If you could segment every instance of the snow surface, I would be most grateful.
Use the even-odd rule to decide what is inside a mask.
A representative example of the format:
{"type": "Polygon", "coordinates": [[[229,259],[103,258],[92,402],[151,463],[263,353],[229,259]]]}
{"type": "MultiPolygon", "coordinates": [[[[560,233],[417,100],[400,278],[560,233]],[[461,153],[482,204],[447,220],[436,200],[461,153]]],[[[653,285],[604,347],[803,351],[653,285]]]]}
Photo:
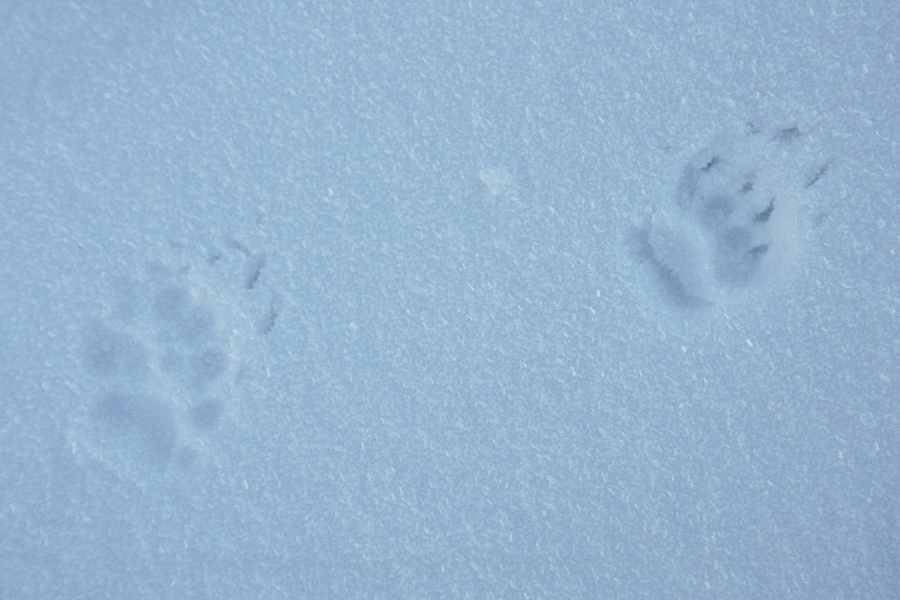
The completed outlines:
{"type": "Polygon", "coordinates": [[[893,2],[822,0],[787,6],[686,1],[567,4],[547,3],[108,3],[8,2],[0,10],[0,598],[900,598],[900,151],[900,6],[893,2]]]}

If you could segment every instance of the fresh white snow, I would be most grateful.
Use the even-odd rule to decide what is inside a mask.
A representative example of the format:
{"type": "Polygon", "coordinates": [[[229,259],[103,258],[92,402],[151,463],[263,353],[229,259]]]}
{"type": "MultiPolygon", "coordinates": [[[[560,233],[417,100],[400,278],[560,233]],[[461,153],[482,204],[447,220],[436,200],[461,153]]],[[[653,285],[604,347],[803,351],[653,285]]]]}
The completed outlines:
{"type": "Polygon", "coordinates": [[[0,599],[55,598],[891,598],[900,597],[900,324],[900,160],[900,7],[890,2],[825,0],[777,8],[753,2],[684,1],[600,4],[334,4],[26,2],[0,8],[0,599]]]}

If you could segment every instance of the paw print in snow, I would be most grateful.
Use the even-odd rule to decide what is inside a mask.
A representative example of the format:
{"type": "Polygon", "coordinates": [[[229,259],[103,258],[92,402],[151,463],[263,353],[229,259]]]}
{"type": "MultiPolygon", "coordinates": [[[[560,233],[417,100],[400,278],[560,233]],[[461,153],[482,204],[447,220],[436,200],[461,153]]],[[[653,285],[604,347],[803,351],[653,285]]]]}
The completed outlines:
{"type": "Polygon", "coordinates": [[[264,260],[232,244],[224,250],[214,250],[205,260],[185,263],[182,256],[169,260],[175,267],[156,262],[149,266],[142,280],[129,280],[119,286],[103,318],[93,320],[83,327],[81,362],[85,376],[85,403],[70,431],[69,440],[75,452],[113,469],[124,478],[142,481],[192,466],[210,455],[224,441],[224,431],[238,411],[237,386],[242,366],[241,350],[254,335],[265,335],[274,325],[277,314],[270,312],[255,324],[239,308],[240,293],[248,293],[261,278],[264,260]],[[216,277],[231,270],[238,270],[236,276],[216,277]]]}
{"type": "Polygon", "coordinates": [[[788,167],[784,159],[802,136],[797,126],[767,134],[755,129],[721,139],[693,156],[685,167],[677,188],[674,200],[668,207],[656,211],[641,233],[641,255],[653,268],[667,298],[680,307],[699,308],[711,306],[743,291],[767,289],[778,284],[794,271],[799,263],[805,226],[803,216],[808,189],[826,173],[826,166],[819,167],[806,177],[788,167]]]}

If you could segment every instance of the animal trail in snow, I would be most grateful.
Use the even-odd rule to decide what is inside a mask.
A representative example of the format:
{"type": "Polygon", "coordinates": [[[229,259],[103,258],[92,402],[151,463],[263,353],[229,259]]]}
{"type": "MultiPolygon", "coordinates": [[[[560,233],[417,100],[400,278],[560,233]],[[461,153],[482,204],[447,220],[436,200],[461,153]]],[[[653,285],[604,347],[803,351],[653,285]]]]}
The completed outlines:
{"type": "MultiPolygon", "coordinates": [[[[640,234],[642,260],[651,265],[664,294],[672,303],[685,308],[708,308],[744,291],[762,290],[776,286],[793,272],[799,263],[805,226],[803,215],[809,187],[808,180],[786,166],[786,159],[802,135],[796,126],[769,133],[754,130],[720,138],[689,160],[677,185],[673,201],[655,212],[640,234]]],[[[813,184],[827,171],[822,166],[813,184]]]]}

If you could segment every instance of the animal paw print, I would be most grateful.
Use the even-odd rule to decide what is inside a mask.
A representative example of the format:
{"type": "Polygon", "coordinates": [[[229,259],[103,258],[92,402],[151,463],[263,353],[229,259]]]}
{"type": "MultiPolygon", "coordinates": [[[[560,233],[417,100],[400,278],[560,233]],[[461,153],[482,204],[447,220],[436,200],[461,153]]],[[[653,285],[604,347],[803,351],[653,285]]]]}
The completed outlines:
{"type": "Polygon", "coordinates": [[[641,233],[641,257],[653,267],[667,299],[676,305],[688,308],[702,308],[716,304],[743,291],[767,289],[783,280],[795,270],[800,260],[805,227],[803,213],[807,200],[807,190],[825,175],[828,167],[820,166],[807,178],[785,166],[784,158],[803,135],[796,126],[769,133],[750,127],[739,135],[721,138],[693,156],[685,167],[672,203],[665,209],[657,210],[641,233]]]}
{"type": "Polygon", "coordinates": [[[238,407],[236,385],[241,373],[241,349],[254,334],[265,335],[275,324],[277,315],[273,308],[255,324],[244,315],[234,297],[255,287],[262,275],[264,261],[237,244],[206,252],[206,261],[169,260],[175,267],[157,261],[149,266],[142,280],[121,281],[105,316],[84,326],[81,360],[87,383],[87,400],[69,435],[73,450],[107,466],[126,479],[144,481],[191,467],[213,454],[238,407]],[[209,276],[238,266],[237,287],[225,278],[209,276]]]}

